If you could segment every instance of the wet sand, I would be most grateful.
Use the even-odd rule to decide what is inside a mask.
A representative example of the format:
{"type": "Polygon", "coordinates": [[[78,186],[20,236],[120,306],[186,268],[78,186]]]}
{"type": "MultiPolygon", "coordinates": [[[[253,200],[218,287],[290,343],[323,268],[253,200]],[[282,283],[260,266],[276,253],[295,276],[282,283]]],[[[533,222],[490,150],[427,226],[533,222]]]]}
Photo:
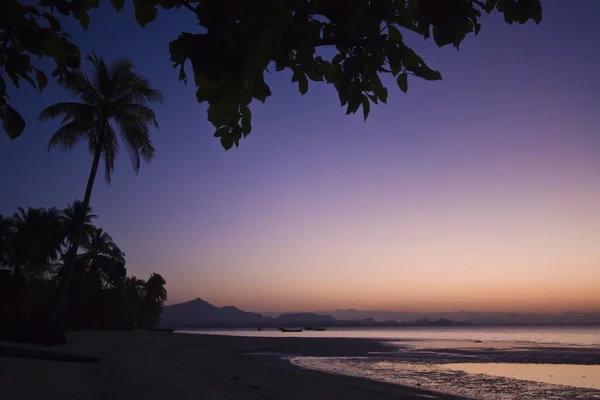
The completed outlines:
{"type": "Polygon", "coordinates": [[[600,380],[600,349],[589,346],[560,347],[550,344],[528,345],[513,342],[455,341],[421,341],[407,340],[390,342],[397,348],[393,351],[384,352],[368,357],[301,357],[293,358],[292,362],[303,367],[333,373],[370,378],[378,381],[423,388],[481,400],[600,400],[600,389],[597,384],[600,380]]]}
{"type": "Polygon", "coordinates": [[[398,385],[372,381],[367,379],[324,373],[298,367],[281,358],[280,354],[337,357],[345,356],[358,357],[367,355],[371,351],[386,351],[392,348],[371,340],[348,339],[252,338],[174,334],[161,332],[133,331],[129,332],[76,332],[69,335],[69,344],[55,347],[56,351],[100,357],[100,363],[80,363],[5,357],[0,357],[0,386],[3,399],[126,399],[138,398],[143,399],[266,399],[353,399],[459,400],[465,398],[398,385]]]}

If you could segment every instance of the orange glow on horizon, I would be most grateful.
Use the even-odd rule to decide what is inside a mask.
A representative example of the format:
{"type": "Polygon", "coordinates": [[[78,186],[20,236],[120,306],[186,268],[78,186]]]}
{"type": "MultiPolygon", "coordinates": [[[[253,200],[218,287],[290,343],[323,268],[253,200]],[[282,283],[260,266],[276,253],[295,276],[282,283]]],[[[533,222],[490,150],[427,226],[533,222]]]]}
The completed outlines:
{"type": "Polygon", "coordinates": [[[441,197],[442,188],[425,192],[403,190],[401,184],[395,189],[382,182],[378,190],[347,193],[340,189],[326,206],[317,198],[303,203],[302,210],[281,202],[277,211],[267,210],[250,224],[235,225],[236,244],[230,249],[227,241],[210,243],[212,251],[202,255],[202,269],[194,269],[195,259],[183,261],[189,265],[186,281],[169,287],[179,294],[171,303],[199,297],[218,305],[233,305],[249,311],[310,311],[343,308],[390,311],[482,311],[539,312],[600,311],[600,211],[600,181],[592,176],[579,182],[569,180],[570,190],[563,190],[562,181],[538,181],[534,184],[521,185],[518,178],[510,182],[498,179],[483,187],[475,182],[458,185],[441,197]]]}

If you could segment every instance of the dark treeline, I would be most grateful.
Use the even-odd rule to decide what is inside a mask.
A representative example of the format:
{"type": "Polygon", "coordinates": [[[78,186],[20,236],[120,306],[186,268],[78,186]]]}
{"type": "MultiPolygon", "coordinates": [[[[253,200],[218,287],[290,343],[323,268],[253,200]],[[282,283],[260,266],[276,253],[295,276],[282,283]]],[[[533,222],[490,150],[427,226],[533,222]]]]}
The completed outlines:
{"type": "Polygon", "coordinates": [[[163,304],[167,297],[164,280],[161,275],[154,273],[146,281],[126,274],[125,255],[114,242],[111,236],[92,223],[96,217],[89,208],[85,211],[80,201],[75,201],[64,209],[50,208],[20,208],[10,217],[0,215],[0,337],[16,340],[56,342],[57,338],[48,338],[48,325],[65,281],[64,257],[74,239],[77,225],[83,220],[84,225],[74,269],[65,304],[59,319],[53,326],[54,332],[66,329],[130,329],[137,326],[151,327],[159,322],[163,304]]]}

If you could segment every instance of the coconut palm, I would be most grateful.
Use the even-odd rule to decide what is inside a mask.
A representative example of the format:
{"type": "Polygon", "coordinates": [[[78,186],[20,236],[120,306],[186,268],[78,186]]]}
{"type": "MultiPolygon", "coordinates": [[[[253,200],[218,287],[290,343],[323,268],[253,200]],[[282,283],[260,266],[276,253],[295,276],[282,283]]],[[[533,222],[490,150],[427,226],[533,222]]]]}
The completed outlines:
{"type": "Polygon", "coordinates": [[[125,291],[131,294],[131,295],[135,295],[141,298],[144,296],[146,286],[146,282],[142,279],[137,278],[137,277],[132,275],[131,277],[127,277],[124,281],[124,285],[125,291]]]}
{"type": "MultiPolygon", "coordinates": [[[[149,81],[135,73],[132,62],[126,59],[116,61],[110,66],[94,54],[85,57],[92,65],[92,70],[89,76],[80,71],[73,76],[59,82],[78,102],[63,102],[52,105],[41,112],[39,120],[44,121],[56,118],[62,118],[60,126],[49,141],[48,148],[60,147],[69,151],[83,139],[87,143],[93,159],[82,205],[83,209],[88,209],[93,187],[101,158],[104,159],[105,178],[109,185],[121,141],[128,150],[135,174],[139,171],[141,159],[148,164],[155,154],[150,135],[151,126],[158,127],[154,111],[149,106],[156,103],[162,103],[162,95],[160,91],[153,89],[149,81]]],[[[65,265],[67,272],[61,295],[53,314],[53,321],[57,317],[67,292],[81,238],[79,233],[83,228],[83,221],[79,221],[79,227],[75,231],[70,247],[65,257],[65,265]]]]}
{"type": "Polygon", "coordinates": [[[92,213],[91,206],[84,209],[82,200],[74,200],[72,204],[68,204],[66,208],[62,210],[62,222],[66,240],[69,246],[73,241],[79,230],[81,231],[79,239],[80,244],[89,242],[95,228],[92,221],[97,218],[97,215],[92,213]]]}
{"type": "Polygon", "coordinates": [[[82,245],[85,251],[81,256],[91,262],[93,262],[100,256],[104,255],[124,262],[124,254],[115,243],[112,237],[101,228],[93,228],[88,241],[82,245]]]}
{"type": "Polygon", "coordinates": [[[53,267],[58,259],[59,251],[64,239],[59,209],[53,208],[48,209],[40,208],[25,208],[19,207],[17,212],[13,215],[14,231],[10,251],[6,260],[15,271],[20,271],[30,275],[41,277],[53,267]]]}
{"type": "Polygon", "coordinates": [[[111,236],[100,228],[94,228],[89,238],[89,241],[83,244],[84,252],[81,257],[89,268],[90,274],[96,277],[100,282],[104,282],[105,286],[114,286],[125,277],[126,273],[125,264],[125,255],[114,242],[111,236]]]}
{"type": "Polygon", "coordinates": [[[165,287],[166,282],[160,274],[156,273],[152,273],[146,283],[144,293],[144,316],[146,320],[145,323],[150,326],[157,325],[160,321],[160,317],[164,303],[167,299],[167,291],[165,287]]]}
{"type": "Polygon", "coordinates": [[[166,283],[164,279],[160,274],[156,273],[152,273],[146,283],[145,294],[147,299],[152,301],[161,302],[161,303],[167,300],[167,291],[165,287],[166,283]]]}
{"type": "Polygon", "coordinates": [[[13,237],[14,231],[13,227],[14,223],[12,219],[0,215],[0,267],[4,267],[8,266],[8,262],[7,257],[11,246],[11,242],[13,237]]]}

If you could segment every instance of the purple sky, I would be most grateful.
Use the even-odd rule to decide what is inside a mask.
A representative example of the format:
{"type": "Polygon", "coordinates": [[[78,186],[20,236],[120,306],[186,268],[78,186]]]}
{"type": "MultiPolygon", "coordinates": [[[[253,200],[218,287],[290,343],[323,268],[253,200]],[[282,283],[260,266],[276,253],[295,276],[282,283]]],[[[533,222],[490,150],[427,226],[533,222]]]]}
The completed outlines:
{"type": "MultiPolygon", "coordinates": [[[[466,39],[458,52],[405,34],[416,51],[445,77],[441,83],[410,80],[408,94],[401,93],[390,79],[388,104],[374,107],[366,124],[360,114],[345,116],[333,87],[311,83],[308,94],[301,97],[288,72],[272,74],[268,79],[274,95],[264,104],[253,104],[253,133],[229,153],[221,148],[206,117],[206,108],[195,101],[194,86],[179,82],[168,56],[168,42],[183,30],[194,31],[194,19],[185,11],[160,12],[157,20],[144,29],[135,25],[130,6],[117,15],[106,3],[94,15],[88,32],[73,24],[74,38],[84,52],[94,50],[108,61],[127,56],[165,95],[165,105],[156,108],[161,129],[153,135],[157,150],[156,159],[135,178],[125,151],[119,159],[111,187],[98,179],[91,202],[99,222],[126,253],[129,272],[144,279],[156,271],[166,277],[171,303],[199,297],[219,305],[232,304],[255,311],[304,310],[346,307],[381,309],[450,310],[461,309],[562,311],[600,309],[600,107],[600,27],[597,23],[600,1],[545,1],[542,25],[508,26],[497,15],[485,17],[480,35],[466,39]]],[[[61,206],[82,196],[92,159],[84,146],[72,152],[46,151],[46,143],[57,124],[36,124],[35,119],[41,108],[68,97],[51,84],[41,96],[26,88],[13,95],[13,102],[29,121],[25,134],[14,142],[0,136],[0,214],[11,214],[17,206],[61,206]]]]}

